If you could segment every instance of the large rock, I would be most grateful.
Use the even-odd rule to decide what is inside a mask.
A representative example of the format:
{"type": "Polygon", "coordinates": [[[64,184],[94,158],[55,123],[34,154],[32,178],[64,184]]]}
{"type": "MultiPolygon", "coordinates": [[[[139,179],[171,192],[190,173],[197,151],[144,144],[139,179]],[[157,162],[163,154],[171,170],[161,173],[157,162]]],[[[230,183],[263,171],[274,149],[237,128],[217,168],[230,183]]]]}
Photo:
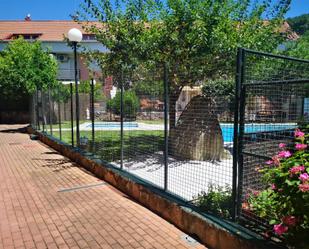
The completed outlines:
{"type": "Polygon", "coordinates": [[[169,154],[178,158],[183,159],[206,161],[209,160],[220,160],[224,158],[226,154],[224,147],[224,143],[221,128],[213,107],[209,99],[199,95],[192,98],[179,118],[175,128],[170,129],[169,146],[169,154]]]}

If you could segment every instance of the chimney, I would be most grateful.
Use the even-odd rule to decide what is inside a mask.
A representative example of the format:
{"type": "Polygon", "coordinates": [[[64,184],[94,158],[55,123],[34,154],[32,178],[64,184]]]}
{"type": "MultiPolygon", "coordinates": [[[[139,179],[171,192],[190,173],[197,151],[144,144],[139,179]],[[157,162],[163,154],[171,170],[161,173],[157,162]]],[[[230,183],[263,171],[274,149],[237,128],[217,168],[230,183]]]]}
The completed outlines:
{"type": "Polygon", "coordinates": [[[25,16],[25,21],[31,21],[31,15],[29,14],[27,14],[26,18],[25,16]]]}

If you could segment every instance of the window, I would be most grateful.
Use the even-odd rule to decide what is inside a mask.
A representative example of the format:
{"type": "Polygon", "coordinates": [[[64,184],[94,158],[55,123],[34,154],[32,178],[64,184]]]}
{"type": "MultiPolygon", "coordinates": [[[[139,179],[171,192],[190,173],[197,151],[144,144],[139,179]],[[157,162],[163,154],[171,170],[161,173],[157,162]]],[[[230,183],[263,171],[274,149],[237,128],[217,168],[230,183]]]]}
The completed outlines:
{"type": "Polygon", "coordinates": [[[10,39],[19,39],[17,38],[22,37],[26,40],[35,40],[40,36],[42,35],[40,34],[14,34],[12,35],[11,35],[10,39]]]}
{"type": "Polygon", "coordinates": [[[93,40],[91,41],[96,40],[96,36],[93,34],[83,34],[83,38],[81,39],[86,40],[93,40]]]}

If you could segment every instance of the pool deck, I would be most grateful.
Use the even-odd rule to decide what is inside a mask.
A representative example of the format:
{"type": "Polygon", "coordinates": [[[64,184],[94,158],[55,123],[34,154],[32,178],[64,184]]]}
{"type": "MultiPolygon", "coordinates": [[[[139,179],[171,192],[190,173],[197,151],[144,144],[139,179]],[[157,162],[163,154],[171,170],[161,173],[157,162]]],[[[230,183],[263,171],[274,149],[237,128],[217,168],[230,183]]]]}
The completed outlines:
{"type": "Polygon", "coordinates": [[[120,192],[107,183],[101,180],[50,148],[38,141],[30,140],[29,135],[22,132],[21,126],[0,125],[0,249],[19,249],[23,248],[30,249],[76,248],[133,249],[141,249],[202,248],[206,248],[197,242],[189,244],[185,239],[185,234],[175,227],[157,215],[133,201],[130,197],[120,192]]]}

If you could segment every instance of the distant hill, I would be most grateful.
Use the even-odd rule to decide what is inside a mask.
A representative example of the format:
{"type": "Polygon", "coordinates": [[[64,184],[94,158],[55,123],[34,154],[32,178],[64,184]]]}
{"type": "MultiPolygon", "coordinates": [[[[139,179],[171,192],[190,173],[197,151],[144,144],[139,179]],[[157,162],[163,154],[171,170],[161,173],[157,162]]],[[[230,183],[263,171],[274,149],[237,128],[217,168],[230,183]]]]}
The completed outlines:
{"type": "Polygon", "coordinates": [[[291,18],[288,18],[287,21],[291,27],[293,31],[295,31],[298,35],[302,35],[306,32],[309,31],[309,14],[304,14],[299,16],[291,18]]]}

